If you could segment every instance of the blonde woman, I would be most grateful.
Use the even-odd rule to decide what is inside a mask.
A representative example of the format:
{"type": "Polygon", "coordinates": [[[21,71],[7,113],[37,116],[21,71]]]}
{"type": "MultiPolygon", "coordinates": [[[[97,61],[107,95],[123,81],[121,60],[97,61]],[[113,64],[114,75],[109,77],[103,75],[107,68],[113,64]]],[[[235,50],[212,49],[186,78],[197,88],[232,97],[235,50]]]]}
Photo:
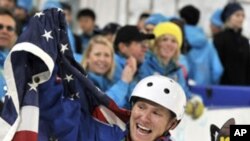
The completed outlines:
{"type": "Polygon", "coordinates": [[[92,80],[95,85],[101,89],[101,90],[106,92],[119,106],[123,105],[123,100],[128,90],[129,84],[132,80],[135,72],[136,70],[135,60],[132,58],[128,59],[127,64],[123,70],[122,74],[120,74],[121,76],[121,80],[115,80],[113,75],[114,73],[115,65],[114,56],[114,52],[112,44],[104,37],[102,36],[94,36],[90,41],[89,45],[84,54],[82,62],[82,65],[88,73],[88,78],[92,80]]]}
{"type": "Polygon", "coordinates": [[[153,32],[155,36],[154,47],[152,52],[148,58],[147,58],[143,64],[143,75],[146,76],[157,74],[158,74],[170,77],[174,79],[182,85],[182,86],[185,90],[187,95],[189,95],[189,93],[184,76],[183,71],[181,67],[178,62],[180,54],[180,50],[183,40],[182,32],[180,28],[175,23],[169,22],[163,22],[161,23],[160,23],[155,27],[153,32]]]}

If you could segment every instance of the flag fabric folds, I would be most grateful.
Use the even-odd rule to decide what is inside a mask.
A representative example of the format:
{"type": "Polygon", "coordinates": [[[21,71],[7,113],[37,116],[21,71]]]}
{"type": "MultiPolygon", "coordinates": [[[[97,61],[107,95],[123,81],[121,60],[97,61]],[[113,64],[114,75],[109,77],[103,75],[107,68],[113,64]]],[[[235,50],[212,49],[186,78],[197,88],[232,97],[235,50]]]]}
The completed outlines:
{"type": "Polygon", "coordinates": [[[115,136],[116,139],[121,138],[126,134],[126,122],[128,121],[130,113],[123,109],[119,109],[115,103],[95,86],[87,77],[85,72],[73,58],[66,32],[67,26],[62,9],[53,8],[35,14],[32,18],[27,28],[22,34],[6,59],[4,67],[4,71],[7,88],[7,93],[5,97],[4,105],[0,117],[0,140],[7,141],[13,140],[14,141],[50,141],[54,140],[63,141],[76,141],[113,140],[107,136],[115,136]],[[111,135],[99,131],[107,131],[110,130],[120,130],[122,134],[113,134],[116,132],[109,132],[111,135]]]}

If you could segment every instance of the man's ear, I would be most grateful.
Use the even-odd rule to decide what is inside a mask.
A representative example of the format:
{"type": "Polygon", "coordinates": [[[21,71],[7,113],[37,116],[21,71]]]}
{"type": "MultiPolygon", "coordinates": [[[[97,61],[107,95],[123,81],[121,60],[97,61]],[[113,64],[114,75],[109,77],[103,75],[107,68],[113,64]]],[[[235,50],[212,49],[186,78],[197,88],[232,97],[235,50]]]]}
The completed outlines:
{"type": "Polygon", "coordinates": [[[179,121],[175,119],[173,119],[171,124],[170,129],[171,130],[175,129],[176,127],[180,122],[180,119],[179,121]]]}
{"type": "Polygon", "coordinates": [[[123,54],[126,54],[127,50],[127,45],[124,43],[119,43],[118,46],[119,52],[123,54]]]}

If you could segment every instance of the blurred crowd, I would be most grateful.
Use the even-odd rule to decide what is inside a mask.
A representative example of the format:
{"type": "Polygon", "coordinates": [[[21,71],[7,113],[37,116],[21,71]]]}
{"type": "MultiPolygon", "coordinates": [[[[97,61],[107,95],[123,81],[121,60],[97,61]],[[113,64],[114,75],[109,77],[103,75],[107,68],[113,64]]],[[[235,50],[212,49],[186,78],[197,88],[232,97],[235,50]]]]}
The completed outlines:
{"type": "MultiPolygon", "coordinates": [[[[72,8],[69,3],[59,2],[52,2],[44,5],[44,9],[55,7],[63,9],[68,27],[67,34],[70,42],[70,46],[75,58],[88,73],[88,78],[92,80],[94,84],[108,95],[121,107],[130,108],[129,99],[131,93],[137,82],[147,76],[154,75],[162,75],[170,77],[178,82],[184,88],[186,95],[191,103],[196,102],[196,107],[202,107],[202,100],[193,95],[189,89],[189,85],[237,85],[246,86],[250,85],[250,51],[249,40],[245,37],[241,33],[245,15],[244,10],[239,3],[229,3],[220,9],[216,10],[212,16],[210,22],[211,31],[213,34],[212,38],[208,38],[204,32],[203,28],[198,26],[199,20],[201,16],[199,8],[192,5],[186,5],[178,10],[178,15],[174,15],[169,17],[159,13],[142,13],[138,19],[137,25],[125,25],[123,26],[118,23],[110,22],[102,29],[96,25],[96,18],[95,11],[89,8],[80,9],[77,13],[76,17],[72,17],[72,8]],[[73,32],[73,21],[74,19],[82,31],[80,35],[73,32]]],[[[6,92],[6,87],[2,72],[5,58],[13,46],[18,37],[29,23],[29,18],[37,12],[32,6],[32,0],[0,0],[0,96],[3,97],[6,92]]],[[[187,113],[191,113],[194,118],[198,117],[203,111],[195,111],[191,104],[191,108],[187,109],[187,113]]]]}

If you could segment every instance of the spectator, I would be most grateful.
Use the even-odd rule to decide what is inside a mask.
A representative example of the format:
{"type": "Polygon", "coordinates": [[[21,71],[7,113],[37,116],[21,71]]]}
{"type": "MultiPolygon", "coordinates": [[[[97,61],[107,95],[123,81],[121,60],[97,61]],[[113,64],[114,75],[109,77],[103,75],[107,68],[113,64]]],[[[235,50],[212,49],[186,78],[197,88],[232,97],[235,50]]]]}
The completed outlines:
{"type": "MultiPolygon", "coordinates": [[[[153,13],[155,14],[151,14],[145,21],[145,25],[144,23],[145,32],[149,34],[153,34],[153,31],[156,25],[162,22],[165,22],[169,20],[167,17],[159,13],[153,13]]],[[[154,46],[153,43],[154,45],[154,40],[152,39],[153,40],[149,40],[144,43],[149,49],[146,54],[146,58],[148,58],[150,56],[152,49],[153,51],[154,46]]]]}
{"type": "Polygon", "coordinates": [[[84,54],[84,58],[82,62],[82,65],[88,73],[88,78],[94,82],[94,84],[98,87],[103,91],[104,91],[109,95],[113,95],[117,97],[112,97],[115,102],[120,105],[124,101],[122,97],[125,97],[127,93],[129,84],[132,80],[136,69],[135,63],[131,62],[132,61],[136,61],[130,59],[122,72],[121,80],[116,81],[113,78],[114,71],[115,69],[114,50],[112,45],[105,37],[101,36],[94,36],[90,41],[89,46],[86,50],[84,54]]]}
{"type": "Polygon", "coordinates": [[[77,17],[78,23],[82,31],[83,32],[81,36],[82,44],[82,48],[81,52],[85,52],[84,51],[87,47],[90,39],[94,36],[100,34],[100,30],[98,28],[95,24],[96,19],[96,15],[95,15],[94,11],[88,8],[84,9],[83,9],[78,12],[77,17]]]}
{"type": "Polygon", "coordinates": [[[10,12],[6,9],[4,9],[0,8],[0,48],[1,52],[9,51],[12,47],[17,38],[16,27],[17,26],[16,23],[15,19],[11,12],[10,12]]]}
{"type": "MultiPolygon", "coordinates": [[[[135,85],[138,81],[142,79],[140,67],[142,63],[144,60],[145,53],[148,49],[143,45],[143,41],[149,39],[151,39],[155,36],[151,35],[145,34],[139,31],[139,30],[136,26],[126,25],[119,30],[116,36],[114,43],[114,48],[116,53],[115,58],[116,67],[114,77],[115,80],[119,80],[123,70],[128,62],[129,62],[130,58],[134,58],[131,60],[137,60],[133,63],[137,63],[135,65],[137,68],[137,70],[132,81],[129,86],[129,89],[125,98],[123,99],[125,104],[121,107],[124,107],[129,108],[129,98],[132,91],[135,85]]],[[[117,97],[114,95],[108,95],[111,97],[117,97]]]]}
{"type": "Polygon", "coordinates": [[[214,43],[216,48],[218,52],[224,68],[224,72],[222,76],[221,83],[221,84],[226,85],[250,85],[250,49],[249,40],[241,34],[243,22],[245,17],[245,15],[244,11],[242,7],[239,3],[228,3],[224,8],[222,12],[221,18],[224,23],[225,27],[223,31],[219,33],[214,36],[214,43]]]}
{"type": "Polygon", "coordinates": [[[186,39],[191,48],[190,49],[186,55],[188,63],[189,63],[189,78],[195,82],[194,84],[199,85],[212,85],[219,84],[220,79],[223,71],[223,68],[214,45],[207,39],[205,34],[203,30],[199,27],[197,25],[199,21],[200,14],[199,9],[191,5],[188,5],[181,9],[180,12],[181,17],[187,22],[184,26],[184,30],[186,39]]]}
{"type": "Polygon", "coordinates": [[[198,118],[202,115],[204,108],[204,106],[202,100],[199,96],[195,95],[191,95],[189,88],[187,85],[186,80],[184,76],[184,72],[182,67],[179,65],[178,58],[180,54],[180,48],[182,44],[183,41],[181,29],[175,24],[171,22],[165,22],[158,24],[154,29],[155,40],[155,44],[154,49],[150,57],[145,60],[141,68],[143,76],[156,75],[156,74],[160,75],[167,76],[175,80],[181,85],[185,92],[188,99],[188,103],[187,114],[191,115],[194,119],[198,118]]]}
{"type": "Polygon", "coordinates": [[[13,15],[12,14],[9,10],[0,8],[0,99],[4,96],[5,92],[3,88],[5,85],[5,81],[3,77],[3,67],[5,59],[9,51],[12,47],[14,43],[15,42],[17,37],[16,28],[16,22],[13,15]]]}
{"type": "Polygon", "coordinates": [[[179,57],[180,53],[180,48],[182,44],[183,41],[181,29],[175,24],[170,22],[162,22],[164,23],[159,23],[154,29],[155,40],[154,49],[150,56],[146,59],[142,66],[142,70],[144,77],[147,76],[158,74],[170,77],[175,80],[181,84],[184,89],[185,87],[186,94],[190,94],[187,89],[186,81],[184,77],[184,74],[178,62],[179,57]]]}

